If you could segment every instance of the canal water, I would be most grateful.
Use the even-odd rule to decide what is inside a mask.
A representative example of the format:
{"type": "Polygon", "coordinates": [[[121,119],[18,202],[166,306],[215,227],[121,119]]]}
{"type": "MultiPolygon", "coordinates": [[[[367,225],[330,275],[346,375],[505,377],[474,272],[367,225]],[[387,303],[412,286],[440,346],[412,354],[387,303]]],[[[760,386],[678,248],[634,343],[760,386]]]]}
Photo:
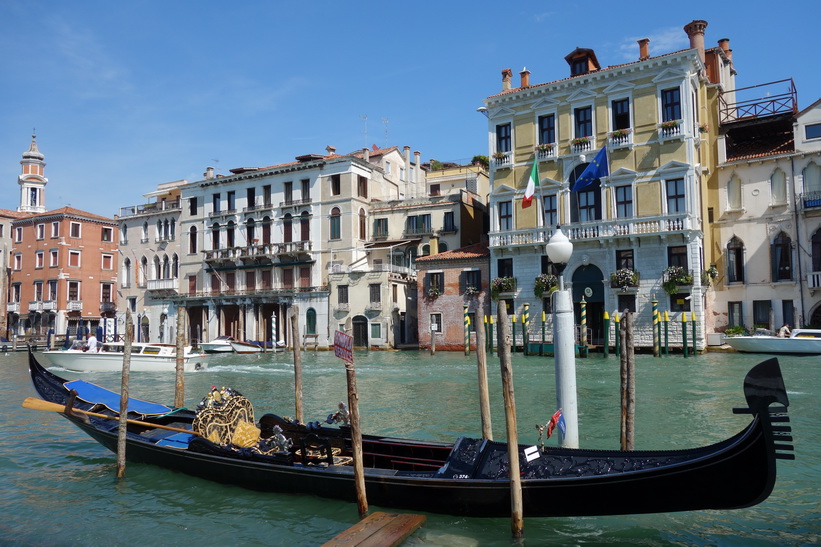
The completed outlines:
{"type": "MultiPolygon", "coordinates": [[[[356,505],[306,496],[261,493],[228,486],[145,465],[128,464],[124,481],[115,479],[115,457],[56,414],[20,408],[23,398],[35,395],[28,378],[25,353],[0,355],[2,433],[0,447],[0,545],[319,545],[358,521],[356,505]]],[[[818,357],[790,357],[780,359],[791,404],[790,409],[797,460],[778,460],[778,480],[773,494],[759,506],[742,510],[573,518],[524,518],[526,545],[813,545],[821,541],[821,364],[818,357]]],[[[363,430],[374,433],[437,440],[452,440],[458,436],[481,436],[475,356],[440,352],[433,356],[423,352],[357,352],[355,356],[363,430]]],[[[736,354],[708,354],[687,358],[637,355],[636,449],[693,447],[724,439],[744,427],[747,418],[730,412],[733,406],[745,406],[741,381],[749,368],[765,357],[736,354]]],[[[214,358],[208,370],[185,375],[186,405],[193,408],[212,385],[233,387],[253,401],[257,416],[270,412],[293,416],[293,369],[290,353],[256,356],[222,356],[214,358]]],[[[595,355],[577,361],[580,445],[592,448],[619,447],[619,358],[595,355]]],[[[556,408],[553,358],[514,355],[514,377],[520,442],[537,443],[537,424],[545,424],[556,408]]],[[[406,542],[413,546],[510,546],[510,519],[476,519],[429,514],[426,525],[406,542]]],[[[347,396],[343,363],[328,352],[303,352],[305,420],[322,420],[347,396]]],[[[175,377],[152,373],[131,374],[131,396],[164,402],[174,401],[175,377]]],[[[489,361],[494,438],[504,440],[505,431],[498,358],[489,361]]],[[[67,379],[81,378],[118,390],[119,373],[75,373],[53,369],[67,379]]]]}

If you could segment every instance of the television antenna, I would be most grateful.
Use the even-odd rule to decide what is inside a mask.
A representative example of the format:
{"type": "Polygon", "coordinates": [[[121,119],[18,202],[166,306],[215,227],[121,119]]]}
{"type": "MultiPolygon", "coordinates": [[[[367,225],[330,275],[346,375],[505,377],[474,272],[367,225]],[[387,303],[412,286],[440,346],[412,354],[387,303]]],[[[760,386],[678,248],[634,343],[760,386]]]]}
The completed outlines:
{"type": "Polygon", "coordinates": [[[368,118],[367,114],[360,114],[360,116],[359,116],[363,121],[363,131],[362,129],[364,147],[367,148],[368,146],[367,142],[368,140],[367,135],[368,131],[368,127],[367,122],[368,118]]]}

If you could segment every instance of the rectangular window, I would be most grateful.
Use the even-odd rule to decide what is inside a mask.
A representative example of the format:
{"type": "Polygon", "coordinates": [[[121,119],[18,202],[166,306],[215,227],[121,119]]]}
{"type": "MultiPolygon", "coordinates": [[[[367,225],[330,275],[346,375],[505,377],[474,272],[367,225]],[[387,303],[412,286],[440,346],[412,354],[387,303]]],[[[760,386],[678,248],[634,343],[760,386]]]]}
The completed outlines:
{"type": "Polygon", "coordinates": [[[103,270],[112,270],[113,268],[113,255],[105,254],[103,254],[102,257],[102,266],[101,266],[103,270]]]}
{"type": "Polygon", "coordinates": [[[51,238],[55,238],[59,237],[60,233],[60,226],[59,222],[52,222],[51,225],[51,238]]]}
{"type": "Polygon", "coordinates": [[[770,313],[772,309],[771,300],[753,300],[753,318],[754,328],[763,328],[768,329],[772,327],[769,323],[770,317],[770,313]]]}
{"type": "Polygon", "coordinates": [[[15,230],[15,242],[18,243],[22,242],[23,238],[23,228],[21,227],[16,227],[15,230]]]}
{"type": "Polygon", "coordinates": [[[428,274],[428,291],[436,291],[440,294],[444,292],[444,272],[433,272],[428,274]]]}
{"type": "Polygon", "coordinates": [[[228,191],[227,194],[227,211],[235,211],[236,209],[236,202],[235,191],[228,191]]]}
{"type": "Polygon", "coordinates": [[[618,294],[618,313],[621,313],[625,311],[634,312],[634,314],[637,310],[636,305],[636,295],[632,294],[618,294]]]}
{"type": "Polygon", "coordinates": [[[438,333],[442,332],[442,313],[434,313],[430,315],[430,323],[431,331],[438,333]]]}
{"type": "Polygon", "coordinates": [[[406,232],[409,234],[426,234],[432,232],[431,217],[431,214],[409,216],[406,221],[406,232]]]}
{"type": "Polygon", "coordinates": [[[43,281],[35,281],[34,284],[34,300],[39,302],[43,300],[43,281]]]}
{"type": "Polygon", "coordinates": [[[301,198],[304,204],[310,201],[310,179],[301,179],[301,198]]]}
{"type": "Polygon", "coordinates": [[[616,265],[617,269],[621,269],[626,268],[633,269],[635,268],[634,261],[634,251],[631,249],[627,249],[625,250],[616,250],[616,265]]]}
{"type": "Polygon", "coordinates": [[[662,121],[673,121],[681,119],[681,106],[680,91],[678,87],[674,88],[668,89],[661,91],[662,112],[662,121]]]}
{"type": "Polygon", "coordinates": [[[269,208],[272,204],[272,188],[270,184],[266,185],[263,185],[262,189],[263,191],[263,205],[269,208]]]}
{"type": "Polygon", "coordinates": [[[245,286],[246,290],[252,291],[256,291],[256,271],[247,271],[246,273],[245,286]]]}
{"type": "Polygon", "coordinates": [[[112,242],[113,240],[113,228],[109,227],[103,227],[101,230],[101,241],[106,242],[112,242]]]}
{"type": "Polygon", "coordinates": [[[368,179],[363,176],[358,176],[357,189],[359,197],[366,198],[368,197],[368,179]]]}
{"type": "Polygon", "coordinates": [[[133,313],[136,313],[137,301],[137,297],[128,297],[127,302],[128,309],[133,313]]]}
{"type": "Polygon", "coordinates": [[[499,231],[509,231],[513,229],[513,220],[512,201],[503,201],[498,203],[499,211],[499,231]]]}
{"type": "Polygon", "coordinates": [[[585,222],[598,220],[597,209],[596,203],[598,190],[592,190],[588,191],[577,191],[579,216],[579,222],[585,222]]]}
{"type": "Polygon", "coordinates": [[[538,117],[539,144],[551,144],[556,142],[555,125],[555,114],[551,114],[538,117]]]}
{"type": "Polygon", "coordinates": [[[369,298],[371,303],[381,303],[381,284],[369,284],[369,298]]]}
{"type": "Polygon", "coordinates": [[[263,290],[270,290],[272,287],[272,272],[269,270],[261,270],[261,286],[263,290]]]}
{"type": "Polygon", "coordinates": [[[21,299],[21,286],[19,283],[12,285],[12,289],[10,297],[10,301],[15,303],[19,303],[21,299]]]}
{"type": "Polygon", "coordinates": [[[540,271],[543,274],[554,275],[558,275],[558,271],[554,263],[551,262],[548,256],[542,254],[541,258],[540,271]]]}
{"type": "Polygon", "coordinates": [[[429,195],[432,196],[440,196],[441,194],[441,188],[440,184],[431,184],[429,188],[429,195]]]}
{"type": "Polygon", "coordinates": [[[455,222],[454,220],[455,216],[453,211],[447,211],[444,213],[443,224],[443,231],[448,232],[455,232],[456,230],[455,222]]]}
{"type": "Polygon", "coordinates": [[[675,312],[681,312],[690,311],[690,301],[688,298],[691,294],[679,292],[670,296],[670,311],[675,312]]]}
{"type": "Polygon", "coordinates": [[[215,193],[213,194],[212,195],[212,209],[213,213],[219,213],[220,211],[220,193],[215,193]]]}
{"type": "Polygon", "coordinates": [[[337,304],[349,304],[348,295],[348,285],[340,285],[336,288],[338,289],[337,294],[337,304]]]}
{"type": "Polygon", "coordinates": [[[80,267],[80,251],[76,251],[70,250],[69,252],[69,256],[68,267],[80,267]]]}
{"type": "Polygon", "coordinates": [[[469,270],[463,272],[463,292],[471,292],[475,293],[481,290],[481,270],[469,270]]]}
{"type": "Polygon", "coordinates": [[[811,124],[805,126],[805,134],[807,140],[812,139],[821,138],[821,124],[811,124]]]}
{"type": "Polygon", "coordinates": [[[36,237],[39,241],[45,238],[45,224],[37,224],[36,227],[36,237]]]}
{"type": "Polygon", "coordinates": [[[684,180],[682,177],[677,179],[670,179],[665,181],[667,202],[667,214],[678,213],[682,213],[686,211],[684,180]]]}
{"type": "Polygon", "coordinates": [[[80,297],[80,282],[76,281],[69,281],[67,286],[68,294],[68,301],[79,301],[80,297]]]}
{"type": "Polygon", "coordinates": [[[246,207],[250,210],[256,207],[257,203],[256,202],[256,191],[255,187],[246,187],[246,207]]]}
{"type": "Polygon", "coordinates": [[[511,130],[511,123],[496,125],[496,152],[506,153],[511,151],[512,147],[511,130]]]}
{"type": "Polygon", "coordinates": [[[72,238],[80,238],[81,236],[81,224],[76,222],[71,222],[70,225],[70,231],[69,236],[72,238]]]}
{"type": "Polygon", "coordinates": [[[559,224],[558,218],[557,197],[555,194],[549,195],[543,197],[544,205],[544,227],[553,227],[559,224]]]}
{"type": "Polygon", "coordinates": [[[613,100],[611,104],[612,110],[612,130],[626,129],[630,128],[630,120],[629,99],[613,100]]]}
{"type": "Polygon", "coordinates": [[[35,257],[35,268],[43,268],[44,266],[44,258],[45,256],[43,251],[37,251],[35,257]]]}
{"type": "Polygon", "coordinates": [[[392,173],[392,166],[390,161],[385,161],[385,171],[386,175],[391,175],[392,173]]]}
{"type": "Polygon", "coordinates": [[[370,323],[371,330],[370,337],[373,339],[381,339],[382,335],[381,334],[381,330],[382,324],[377,322],[373,322],[375,323],[370,323]]]}
{"type": "Polygon", "coordinates": [[[668,266],[677,266],[686,269],[688,268],[687,254],[687,250],[686,246],[673,246],[668,248],[668,266]]]}
{"type": "Polygon", "coordinates": [[[734,301],[732,302],[728,302],[728,327],[744,327],[742,302],[738,301],[734,301]]]}
{"type": "Polygon", "coordinates": [[[49,266],[52,267],[57,267],[59,262],[58,258],[59,254],[58,250],[54,249],[53,249],[51,250],[50,251],[50,257],[49,266]]]}
{"type": "Polygon", "coordinates": [[[378,218],[374,220],[374,238],[384,239],[388,237],[388,218],[378,218]]]}
{"type": "Polygon", "coordinates": [[[112,290],[112,285],[109,283],[102,283],[101,286],[101,302],[111,302],[112,290]]]}
{"type": "Polygon", "coordinates": [[[330,176],[331,191],[331,195],[337,196],[341,194],[341,175],[335,174],[330,176]]]}
{"type": "Polygon", "coordinates": [[[192,197],[188,199],[188,207],[190,216],[198,216],[198,197],[192,197]]]}
{"type": "Polygon", "coordinates": [[[502,258],[497,260],[497,277],[513,277],[513,258],[502,258]]]}
{"type": "Polygon", "coordinates": [[[592,107],[574,108],[574,122],[575,132],[574,136],[575,138],[592,136],[592,107]]]}
{"type": "Polygon", "coordinates": [[[48,280],[48,288],[47,299],[50,301],[56,301],[58,297],[57,292],[58,283],[57,280],[48,280]]]}
{"type": "Polygon", "coordinates": [[[617,218],[630,218],[633,216],[632,197],[632,186],[621,186],[615,187],[616,212],[617,218]]]}
{"type": "Polygon", "coordinates": [[[18,253],[14,255],[13,262],[13,269],[18,271],[22,269],[22,254],[18,253]]]}
{"type": "Polygon", "coordinates": [[[794,309],[795,311],[793,300],[782,300],[782,324],[788,324],[795,327],[794,314],[794,309]]]}

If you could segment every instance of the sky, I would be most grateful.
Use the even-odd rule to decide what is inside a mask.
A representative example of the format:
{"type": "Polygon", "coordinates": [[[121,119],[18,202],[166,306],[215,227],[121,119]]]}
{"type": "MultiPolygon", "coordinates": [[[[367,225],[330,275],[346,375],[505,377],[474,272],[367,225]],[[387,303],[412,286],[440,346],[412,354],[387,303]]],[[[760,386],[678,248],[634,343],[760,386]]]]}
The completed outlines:
{"type": "Polygon", "coordinates": [[[0,208],[16,210],[19,204],[20,161],[36,130],[39,150],[46,156],[46,208],[69,206],[111,217],[123,207],[147,202],[143,195],[172,180],[200,180],[207,166],[227,175],[231,168],[275,165],[305,154],[323,153],[330,144],[341,154],[372,146],[409,146],[426,160],[467,162],[475,155],[488,153],[487,120],[476,111],[483,99],[501,91],[501,69],[512,68],[514,87],[523,68],[530,70],[531,85],[552,81],[570,75],[564,56],[578,47],[593,48],[602,67],[638,60],[638,38],[649,38],[652,57],[690,46],[682,27],[694,19],[706,19],[705,46],[714,47],[719,39],[730,38],[739,88],[793,77],[802,110],[821,97],[817,28],[821,7],[817,0],[798,0],[782,6],[759,0],[715,2],[601,1],[389,1],[354,3],[317,0],[303,2],[142,0],[122,1],[2,0],[0,7],[0,186],[0,208]]]}

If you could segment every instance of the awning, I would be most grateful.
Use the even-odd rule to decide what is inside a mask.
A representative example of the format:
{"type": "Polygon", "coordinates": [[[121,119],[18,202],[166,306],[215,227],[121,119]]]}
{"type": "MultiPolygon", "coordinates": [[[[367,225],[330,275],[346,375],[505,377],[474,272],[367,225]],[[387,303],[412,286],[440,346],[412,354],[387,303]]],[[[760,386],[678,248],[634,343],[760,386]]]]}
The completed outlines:
{"type": "Polygon", "coordinates": [[[390,248],[419,242],[422,238],[412,238],[414,239],[392,240],[377,241],[375,242],[365,244],[365,249],[371,249],[390,248]]]}

